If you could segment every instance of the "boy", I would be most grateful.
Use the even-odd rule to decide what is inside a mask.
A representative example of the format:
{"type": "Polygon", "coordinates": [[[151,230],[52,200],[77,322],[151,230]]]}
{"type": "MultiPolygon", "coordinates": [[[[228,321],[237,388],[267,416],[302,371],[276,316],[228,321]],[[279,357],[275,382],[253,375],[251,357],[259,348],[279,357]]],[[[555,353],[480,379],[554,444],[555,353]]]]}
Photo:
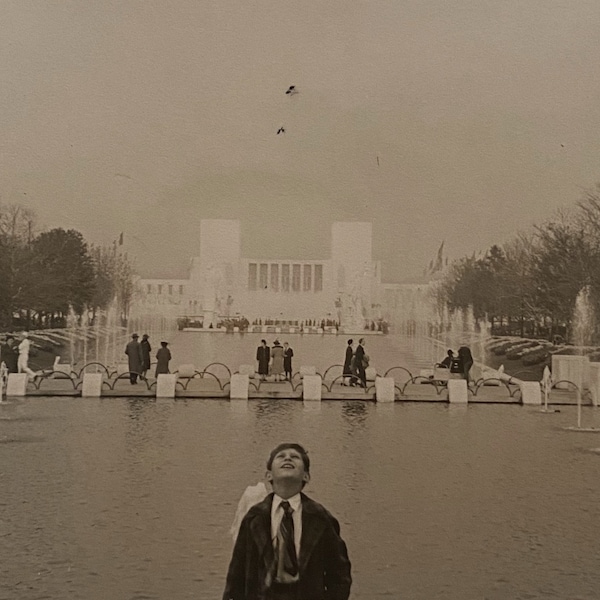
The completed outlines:
{"type": "Polygon", "coordinates": [[[351,586],[351,567],[345,543],[341,537],[338,521],[321,505],[308,497],[301,491],[310,480],[310,460],[304,448],[297,443],[282,443],[272,451],[267,462],[266,480],[272,484],[273,493],[251,508],[242,521],[229,567],[223,600],[348,600],[351,586]]]}

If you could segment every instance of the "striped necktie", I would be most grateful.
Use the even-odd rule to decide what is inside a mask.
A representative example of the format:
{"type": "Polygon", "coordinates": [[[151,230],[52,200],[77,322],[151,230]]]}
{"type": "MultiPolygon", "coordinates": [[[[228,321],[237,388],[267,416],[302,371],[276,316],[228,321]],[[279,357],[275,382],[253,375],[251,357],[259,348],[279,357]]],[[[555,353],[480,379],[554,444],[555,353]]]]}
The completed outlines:
{"type": "Polygon", "coordinates": [[[298,573],[298,563],[296,553],[294,538],[294,524],[292,516],[293,510],[288,501],[284,501],[280,502],[284,512],[280,525],[278,535],[278,567],[277,571],[279,580],[285,580],[287,576],[296,577],[298,573]]]}

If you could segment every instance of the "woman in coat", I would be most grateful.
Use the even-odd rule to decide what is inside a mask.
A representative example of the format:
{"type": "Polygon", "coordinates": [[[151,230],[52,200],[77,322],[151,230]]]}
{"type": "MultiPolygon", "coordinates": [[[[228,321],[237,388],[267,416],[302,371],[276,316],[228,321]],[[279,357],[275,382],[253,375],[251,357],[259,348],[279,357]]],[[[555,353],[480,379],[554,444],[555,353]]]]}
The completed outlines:
{"type": "Polygon", "coordinates": [[[275,340],[274,345],[271,350],[271,357],[272,361],[271,368],[271,374],[274,375],[275,381],[281,381],[284,370],[284,352],[283,348],[280,343],[279,340],[275,340]]]}
{"type": "Polygon", "coordinates": [[[156,355],[157,361],[155,375],[157,378],[159,374],[169,374],[169,361],[172,359],[170,351],[167,347],[168,343],[164,341],[161,344],[161,348],[158,350],[156,355]]]}
{"type": "Polygon", "coordinates": [[[270,353],[270,349],[267,345],[266,340],[261,340],[261,345],[257,348],[256,359],[258,362],[258,372],[260,380],[265,380],[269,372],[270,353]]]}
{"type": "Polygon", "coordinates": [[[350,380],[353,374],[352,370],[352,366],[353,348],[352,349],[353,340],[349,339],[347,343],[344,365],[343,366],[343,374],[342,385],[346,386],[350,384],[350,380]]]}

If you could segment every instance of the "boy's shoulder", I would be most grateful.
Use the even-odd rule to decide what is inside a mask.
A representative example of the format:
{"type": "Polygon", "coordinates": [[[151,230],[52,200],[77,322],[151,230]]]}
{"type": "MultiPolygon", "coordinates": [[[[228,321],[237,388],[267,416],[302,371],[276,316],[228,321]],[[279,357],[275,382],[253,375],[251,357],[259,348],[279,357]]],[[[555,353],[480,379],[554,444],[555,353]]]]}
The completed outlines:
{"type": "Polygon", "coordinates": [[[318,515],[327,520],[337,522],[337,520],[329,510],[325,506],[318,502],[312,499],[303,493],[301,493],[302,503],[302,510],[318,515]]]}

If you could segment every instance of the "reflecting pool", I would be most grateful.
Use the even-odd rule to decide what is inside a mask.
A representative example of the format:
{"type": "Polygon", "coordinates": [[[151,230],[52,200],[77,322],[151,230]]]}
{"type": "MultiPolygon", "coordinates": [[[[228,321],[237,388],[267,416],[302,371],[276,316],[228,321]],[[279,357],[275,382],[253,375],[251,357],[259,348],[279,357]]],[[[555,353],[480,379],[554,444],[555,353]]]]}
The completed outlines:
{"type": "MultiPolygon", "coordinates": [[[[565,431],[561,428],[575,423],[575,407],[562,407],[560,413],[550,415],[519,405],[481,405],[411,404],[379,405],[357,402],[334,402],[305,407],[301,401],[264,401],[239,404],[218,400],[183,400],[40,398],[0,404],[0,476],[3,489],[0,556],[0,598],[14,600],[82,598],[88,600],[219,599],[232,545],[229,530],[241,492],[261,479],[269,449],[282,440],[296,440],[306,445],[312,459],[312,480],[306,491],[338,516],[353,565],[353,599],[513,599],[523,598],[592,599],[599,597],[600,471],[600,436],[565,431]]],[[[585,407],[584,424],[598,425],[600,413],[585,407]]]]}

